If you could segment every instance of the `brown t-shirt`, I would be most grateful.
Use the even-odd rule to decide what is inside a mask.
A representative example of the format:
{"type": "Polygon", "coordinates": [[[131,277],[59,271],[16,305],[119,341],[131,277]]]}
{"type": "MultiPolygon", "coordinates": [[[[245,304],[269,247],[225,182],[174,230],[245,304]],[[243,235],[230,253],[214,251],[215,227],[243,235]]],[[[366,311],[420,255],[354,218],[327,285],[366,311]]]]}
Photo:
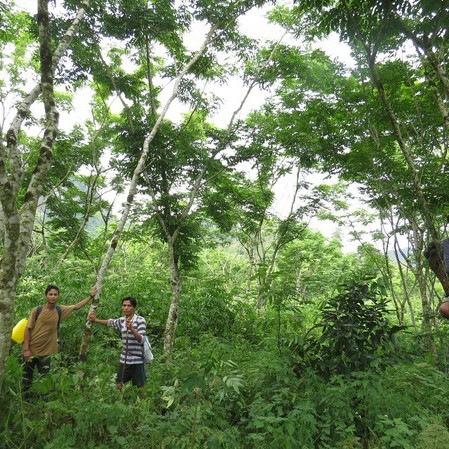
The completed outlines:
{"type": "MultiPolygon", "coordinates": [[[[30,349],[33,356],[46,356],[54,354],[58,351],[57,333],[58,313],[56,309],[49,310],[44,306],[36,321],[35,317],[38,307],[33,308],[28,320],[27,327],[30,331],[31,335],[30,342],[30,349]]],[[[75,306],[61,306],[61,320],[71,316],[75,306]]]]}

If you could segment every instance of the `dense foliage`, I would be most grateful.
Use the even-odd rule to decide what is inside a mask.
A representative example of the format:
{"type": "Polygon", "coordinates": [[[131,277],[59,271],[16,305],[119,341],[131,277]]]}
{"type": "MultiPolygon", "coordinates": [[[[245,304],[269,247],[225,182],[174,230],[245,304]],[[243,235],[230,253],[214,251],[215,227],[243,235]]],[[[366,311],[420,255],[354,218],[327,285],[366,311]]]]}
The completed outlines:
{"type": "MultiPolygon", "coordinates": [[[[168,268],[163,257],[164,249],[157,244],[129,243],[122,248],[108,276],[99,317],[114,317],[120,314],[120,298],[131,293],[137,297],[139,313],[147,317],[156,360],[147,367],[148,382],[143,397],[129,384],[121,394],[115,390],[115,374],[120,344],[116,334],[103,327],[96,328],[86,363],[77,361],[85,315],[82,310],[61,324],[62,351],[53,361],[52,374],[35,382],[28,397],[21,394],[20,346],[15,344],[9,360],[2,398],[2,441],[5,448],[101,447],[198,448],[277,448],[395,447],[404,448],[443,447],[449,436],[445,428],[447,384],[444,374],[422,358],[419,342],[412,334],[394,328],[395,317],[386,308],[382,283],[372,277],[373,266],[366,262],[354,272],[351,255],[340,254],[332,266],[325,249],[328,244],[319,234],[308,234],[285,249],[286,255],[295,250],[304,252],[304,259],[292,260],[283,273],[299,271],[305,259],[311,266],[327,268],[329,293],[313,296],[315,277],[303,278],[302,288],[268,304],[262,312],[256,310],[257,298],[244,295],[248,264],[244,252],[232,242],[202,251],[197,264],[186,277],[176,349],[170,361],[162,354],[162,332],[170,291],[166,281],[168,268]]],[[[16,318],[23,316],[42,298],[42,289],[50,280],[62,286],[62,303],[72,303],[85,295],[90,269],[79,260],[65,261],[64,266],[45,270],[37,257],[31,259],[20,287],[16,318]]]]}
{"type": "Polygon", "coordinates": [[[438,250],[447,234],[448,201],[446,197],[449,124],[448,1],[311,0],[273,5],[263,0],[114,1],[90,0],[37,1],[37,12],[12,0],[0,0],[0,448],[159,448],[424,449],[449,447],[447,325],[436,313],[438,303],[449,294],[449,280],[438,250]],[[61,351],[53,358],[51,375],[37,379],[28,395],[21,390],[21,347],[10,343],[12,325],[42,301],[47,283],[60,285],[63,304],[76,304],[95,283],[99,292],[94,301],[101,319],[120,315],[120,299],[131,294],[138,299],[138,312],[146,317],[156,359],[147,369],[148,383],[142,392],[127,385],[121,393],[114,388],[120,340],[110,329],[86,325],[86,309],[61,324],[61,351]],[[244,30],[261,7],[268,17],[263,19],[264,40],[253,37],[259,30],[244,30]],[[335,39],[349,52],[343,61],[324,49],[323,42],[335,39]],[[258,109],[247,112],[245,103],[254,91],[265,95],[258,109]],[[311,229],[332,224],[333,238],[311,229]],[[350,253],[344,242],[349,237],[359,246],[350,253]],[[436,248],[437,271],[426,249],[436,248]],[[174,103],[177,113],[167,114],[174,103]]]}

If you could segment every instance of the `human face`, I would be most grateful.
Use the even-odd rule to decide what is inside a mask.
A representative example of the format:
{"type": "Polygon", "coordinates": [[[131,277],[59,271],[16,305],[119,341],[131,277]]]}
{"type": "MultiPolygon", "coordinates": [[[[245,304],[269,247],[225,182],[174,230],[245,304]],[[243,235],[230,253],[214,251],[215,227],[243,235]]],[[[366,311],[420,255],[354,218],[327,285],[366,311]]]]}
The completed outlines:
{"type": "Polygon", "coordinates": [[[125,300],[122,304],[122,310],[125,316],[128,317],[132,317],[134,313],[135,309],[134,307],[129,300],[125,300]]]}
{"type": "Polygon", "coordinates": [[[59,298],[60,296],[58,290],[54,289],[50,289],[45,296],[48,304],[55,304],[59,298]]]}

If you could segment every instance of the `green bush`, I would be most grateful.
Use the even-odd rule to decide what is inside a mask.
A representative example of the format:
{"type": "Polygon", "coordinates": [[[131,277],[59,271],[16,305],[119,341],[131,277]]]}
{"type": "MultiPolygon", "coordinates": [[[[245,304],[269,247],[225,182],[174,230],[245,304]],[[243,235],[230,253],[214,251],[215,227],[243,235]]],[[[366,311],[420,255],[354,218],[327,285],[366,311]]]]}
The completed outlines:
{"type": "Polygon", "coordinates": [[[382,281],[364,276],[360,273],[355,273],[352,277],[339,286],[338,293],[324,304],[322,311],[322,317],[314,332],[302,343],[298,352],[306,363],[310,364],[316,370],[327,376],[334,374],[348,374],[355,371],[383,368],[394,361],[392,335],[404,328],[390,324],[388,317],[388,302],[385,296],[385,286],[382,281]]]}

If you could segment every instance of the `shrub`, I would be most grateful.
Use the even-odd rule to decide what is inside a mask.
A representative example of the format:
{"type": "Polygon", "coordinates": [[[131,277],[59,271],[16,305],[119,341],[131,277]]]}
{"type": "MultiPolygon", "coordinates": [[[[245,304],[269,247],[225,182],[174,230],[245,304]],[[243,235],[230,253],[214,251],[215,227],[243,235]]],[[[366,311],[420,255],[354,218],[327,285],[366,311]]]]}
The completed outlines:
{"type": "Polygon", "coordinates": [[[384,286],[381,281],[359,275],[355,275],[339,287],[338,293],[323,306],[321,321],[316,328],[321,330],[320,335],[313,334],[305,340],[300,352],[304,360],[325,376],[333,374],[348,374],[354,371],[362,371],[367,369],[383,367],[392,362],[392,336],[404,327],[395,326],[390,324],[388,318],[387,300],[384,294],[384,286]]]}

